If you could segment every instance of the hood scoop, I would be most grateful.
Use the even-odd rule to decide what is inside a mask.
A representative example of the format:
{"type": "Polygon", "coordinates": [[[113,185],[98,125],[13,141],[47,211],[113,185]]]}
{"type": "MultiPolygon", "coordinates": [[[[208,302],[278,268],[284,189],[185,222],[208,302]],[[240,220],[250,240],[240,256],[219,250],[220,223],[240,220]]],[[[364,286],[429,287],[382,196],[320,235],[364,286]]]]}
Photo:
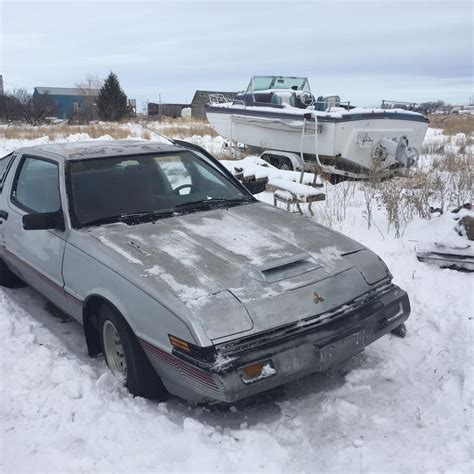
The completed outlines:
{"type": "Polygon", "coordinates": [[[299,254],[270,261],[260,266],[259,270],[263,278],[266,283],[273,283],[300,275],[317,269],[322,267],[322,265],[317,263],[311,256],[305,253],[299,254]]]}

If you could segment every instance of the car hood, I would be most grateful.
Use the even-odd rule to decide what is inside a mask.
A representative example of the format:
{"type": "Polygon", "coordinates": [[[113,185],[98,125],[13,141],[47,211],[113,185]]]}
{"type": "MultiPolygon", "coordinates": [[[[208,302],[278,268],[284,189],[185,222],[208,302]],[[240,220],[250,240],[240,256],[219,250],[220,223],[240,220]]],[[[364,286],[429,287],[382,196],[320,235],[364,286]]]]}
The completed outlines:
{"type": "Polygon", "coordinates": [[[300,316],[294,311],[271,321],[265,321],[264,303],[289,293],[340,274],[358,265],[351,256],[364,249],[362,245],[336,232],[314,223],[303,217],[293,215],[262,203],[254,203],[235,207],[195,213],[159,220],[157,222],[132,226],[117,224],[90,229],[89,233],[115,254],[119,260],[129,262],[124,266],[140,277],[140,284],[149,287],[151,291],[172,293],[187,309],[188,317],[201,325],[211,340],[252,330],[262,330],[290,322],[300,316]]]}

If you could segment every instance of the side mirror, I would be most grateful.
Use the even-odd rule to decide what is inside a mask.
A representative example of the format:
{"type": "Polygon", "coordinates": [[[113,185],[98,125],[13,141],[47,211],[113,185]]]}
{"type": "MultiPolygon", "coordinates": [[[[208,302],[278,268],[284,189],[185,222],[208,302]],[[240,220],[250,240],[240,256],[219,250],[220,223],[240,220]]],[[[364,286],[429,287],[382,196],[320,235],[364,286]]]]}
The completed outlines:
{"type": "Polygon", "coordinates": [[[268,181],[268,179],[259,179],[259,180],[244,182],[243,184],[252,195],[258,194],[265,191],[266,189],[266,185],[268,181]]]}
{"type": "Polygon", "coordinates": [[[23,216],[23,228],[26,230],[43,230],[56,229],[64,231],[65,229],[64,217],[62,211],[57,211],[55,212],[45,213],[27,214],[23,216]]]}

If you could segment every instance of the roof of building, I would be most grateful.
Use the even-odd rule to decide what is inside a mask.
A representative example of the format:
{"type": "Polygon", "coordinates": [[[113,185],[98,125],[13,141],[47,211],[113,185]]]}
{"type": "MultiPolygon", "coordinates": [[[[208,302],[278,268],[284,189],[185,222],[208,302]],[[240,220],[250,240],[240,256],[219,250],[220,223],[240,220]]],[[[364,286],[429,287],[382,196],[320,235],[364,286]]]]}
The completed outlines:
{"type": "Polygon", "coordinates": [[[231,98],[233,98],[239,93],[235,92],[228,92],[216,91],[200,90],[196,90],[196,91],[193,97],[192,102],[194,102],[198,97],[202,98],[203,97],[207,100],[210,94],[221,94],[225,96],[231,98]]]}
{"type": "Polygon", "coordinates": [[[176,107],[189,107],[190,105],[191,104],[177,103],[158,103],[150,102],[149,101],[148,106],[156,106],[165,107],[169,106],[176,107]]]}
{"type": "Polygon", "coordinates": [[[52,87],[35,87],[35,91],[40,94],[44,94],[48,93],[50,95],[74,96],[89,95],[93,95],[95,96],[99,94],[100,89],[76,88],[52,87]]]}
{"type": "Polygon", "coordinates": [[[59,143],[55,143],[25,147],[18,150],[21,153],[35,154],[40,156],[45,153],[57,155],[65,160],[79,160],[108,157],[124,156],[179,151],[184,149],[171,143],[161,142],[152,142],[144,140],[92,140],[87,141],[59,143]]]}

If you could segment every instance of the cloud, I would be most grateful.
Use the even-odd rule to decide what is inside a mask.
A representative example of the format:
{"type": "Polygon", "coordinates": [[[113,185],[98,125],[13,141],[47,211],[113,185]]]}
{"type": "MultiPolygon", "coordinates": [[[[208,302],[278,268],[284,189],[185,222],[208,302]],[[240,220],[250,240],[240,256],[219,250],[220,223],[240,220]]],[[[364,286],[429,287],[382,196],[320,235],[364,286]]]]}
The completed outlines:
{"type": "Polygon", "coordinates": [[[81,0],[65,2],[3,2],[1,11],[0,64],[6,83],[21,83],[31,88],[36,85],[71,86],[89,73],[105,76],[111,69],[117,73],[128,95],[139,100],[156,100],[160,92],[164,101],[182,101],[190,98],[196,88],[224,90],[244,89],[250,76],[256,74],[308,75],[314,90],[339,90],[343,96],[364,103],[373,103],[381,96],[412,100],[421,98],[466,100],[471,93],[472,57],[472,7],[470,2],[412,1],[265,1],[173,2],[153,1],[127,2],[102,0],[93,3],[81,0]]]}

